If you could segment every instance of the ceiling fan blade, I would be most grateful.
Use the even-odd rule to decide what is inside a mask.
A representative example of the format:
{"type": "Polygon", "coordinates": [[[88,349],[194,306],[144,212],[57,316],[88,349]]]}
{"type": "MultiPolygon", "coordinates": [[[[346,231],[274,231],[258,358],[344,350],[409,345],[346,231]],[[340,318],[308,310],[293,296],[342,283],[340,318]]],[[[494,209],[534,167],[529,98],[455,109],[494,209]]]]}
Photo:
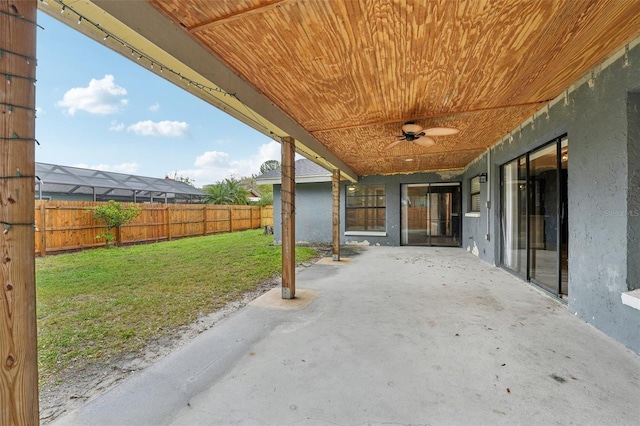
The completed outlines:
{"type": "Polygon", "coordinates": [[[446,127],[433,127],[435,128],[430,128],[423,130],[423,133],[427,136],[448,136],[457,134],[461,131],[459,129],[446,127]]]}
{"type": "Polygon", "coordinates": [[[425,147],[430,147],[434,145],[435,145],[435,140],[432,138],[428,136],[423,136],[413,141],[415,143],[418,145],[425,147]]]}
{"type": "Polygon", "coordinates": [[[397,140],[393,142],[392,142],[385,147],[384,149],[387,150],[392,148],[399,144],[404,140],[402,139],[398,140],[397,140]]]}

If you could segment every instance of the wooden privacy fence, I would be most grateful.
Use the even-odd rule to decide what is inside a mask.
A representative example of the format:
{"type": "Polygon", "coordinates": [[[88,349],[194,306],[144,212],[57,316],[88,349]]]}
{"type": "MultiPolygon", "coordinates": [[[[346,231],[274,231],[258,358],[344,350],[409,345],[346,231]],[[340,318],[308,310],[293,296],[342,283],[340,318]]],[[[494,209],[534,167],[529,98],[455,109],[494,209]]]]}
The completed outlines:
{"type": "MultiPolygon", "coordinates": [[[[135,204],[142,209],[134,222],[122,226],[120,237],[123,244],[169,240],[177,238],[256,229],[268,225],[273,226],[273,207],[245,206],[232,206],[201,204],[135,204]]],[[[99,202],[57,201],[37,201],[35,207],[36,238],[35,243],[36,254],[43,256],[48,253],[104,246],[104,240],[95,238],[106,231],[104,224],[95,220],[91,208],[107,203],[99,202]]]]}

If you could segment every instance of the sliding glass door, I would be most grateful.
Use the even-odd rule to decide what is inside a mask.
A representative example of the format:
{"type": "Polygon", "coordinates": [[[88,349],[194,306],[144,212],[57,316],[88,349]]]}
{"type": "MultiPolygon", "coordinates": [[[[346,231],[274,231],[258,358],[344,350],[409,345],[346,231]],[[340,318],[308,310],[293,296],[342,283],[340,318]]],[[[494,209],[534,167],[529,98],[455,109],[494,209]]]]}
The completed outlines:
{"type": "Polygon", "coordinates": [[[527,167],[526,158],[520,158],[504,165],[502,169],[502,180],[501,184],[502,190],[501,204],[502,218],[501,228],[502,246],[502,264],[516,273],[525,277],[526,273],[527,227],[526,177],[527,167]]]}
{"type": "Polygon", "coordinates": [[[459,183],[438,183],[434,184],[403,184],[401,190],[402,196],[401,245],[456,246],[460,246],[461,220],[460,222],[461,199],[459,183]]]}
{"type": "Polygon", "coordinates": [[[552,293],[561,297],[568,296],[568,229],[567,194],[568,139],[564,136],[541,148],[524,155],[502,166],[501,171],[501,261],[503,266],[552,293]]]}
{"type": "Polygon", "coordinates": [[[530,199],[529,226],[529,278],[537,284],[558,295],[558,278],[559,274],[558,259],[559,246],[558,242],[559,218],[559,176],[557,164],[557,143],[542,148],[529,154],[529,195],[530,199]]]}

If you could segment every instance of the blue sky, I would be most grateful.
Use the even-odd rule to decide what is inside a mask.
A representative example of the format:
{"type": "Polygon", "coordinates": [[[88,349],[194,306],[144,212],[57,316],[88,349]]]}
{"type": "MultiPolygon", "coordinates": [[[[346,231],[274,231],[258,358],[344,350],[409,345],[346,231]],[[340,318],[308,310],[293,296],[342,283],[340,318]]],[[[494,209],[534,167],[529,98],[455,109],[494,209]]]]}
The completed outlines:
{"type": "Polygon", "coordinates": [[[265,160],[280,160],[280,145],[237,120],[125,58],[39,11],[38,22],[45,30],[39,29],[37,42],[38,56],[36,102],[37,111],[36,136],[41,145],[36,148],[36,161],[40,162],[99,169],[162,178],[167,174],[176,174],[194,179],[197,187],[234,175],[239,177],[259,173],[259,167],[265,160]]]}

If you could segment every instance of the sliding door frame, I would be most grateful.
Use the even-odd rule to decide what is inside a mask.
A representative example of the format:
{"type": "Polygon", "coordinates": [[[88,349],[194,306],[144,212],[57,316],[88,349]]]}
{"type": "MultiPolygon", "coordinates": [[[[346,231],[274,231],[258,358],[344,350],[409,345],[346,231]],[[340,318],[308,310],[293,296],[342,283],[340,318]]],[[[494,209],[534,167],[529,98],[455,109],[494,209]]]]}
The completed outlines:
{"type": "MultiPolygon", "coordinates": [[[[562,257],[564,252],[563,245],[563,222],[568,220],[568,210],[565,205],[568,198],[567,189],[562,183],[562,157],[563,141],[567,140],[567,133],[556,138],[500,165],[500,210],[499,214],[500,238],[500,265],[506,270],[534,284],[544,290],[559,298],[563,297],[562,290],[562,282],[563,274],[562,257]],[[556,223],[556,256],[556,281],[552,287],[532,277],[532,272],[531,237],[531,216],[533,209],[534,197],[531,178],[532,178],[530,156],[531,154],[555,143],[556,151],[555,165],[556,205],[555,217],[556,223]],[[504,263],[505,255],[505,250],[513,248],[505,247],[505,232],[513,229],[505,230],[505,214],[511,214],[505,211],[504,199],[506,190],[505,185],[505,166],[515,161],[517,169],[522,158],[524,160],[526,172],[525,185],[525,215],[526,219],[525,223],[526,233],[525,242],[526,264],[524,268],[519,268],[520,272],[511,268],[504,263]],[[567,218],[563,218],[566,210],[567,218]]],[[[519,212],[517,220],[521,217],[519,212]]]]}

